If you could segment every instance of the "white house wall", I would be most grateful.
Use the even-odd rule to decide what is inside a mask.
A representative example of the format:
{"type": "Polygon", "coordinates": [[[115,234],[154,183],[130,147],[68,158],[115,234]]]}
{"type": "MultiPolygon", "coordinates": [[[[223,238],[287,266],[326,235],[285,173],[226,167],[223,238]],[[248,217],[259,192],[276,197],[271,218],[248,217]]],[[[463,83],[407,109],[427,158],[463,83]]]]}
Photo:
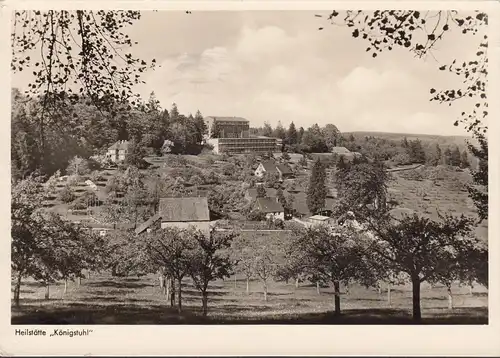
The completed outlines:
{"type": "Polygon", "coordinates": [[[278,212],[274,213],[267,213],[266,215],[266,219],[270,219],[271,218],[275,219],[279,219],[283,221],[285,220],[284,213],[285,212],[278,212]]]}

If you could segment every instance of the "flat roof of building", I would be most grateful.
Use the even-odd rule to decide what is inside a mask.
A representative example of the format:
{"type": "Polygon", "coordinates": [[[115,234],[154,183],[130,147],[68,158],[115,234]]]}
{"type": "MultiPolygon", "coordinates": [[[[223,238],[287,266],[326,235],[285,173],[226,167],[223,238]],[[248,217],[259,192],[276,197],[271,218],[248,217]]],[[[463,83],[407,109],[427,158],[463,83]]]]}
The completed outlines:
{"type": "Polygon", "coordinates": [[[309,218],[311,220],[325,221],[329,219],[331,219],[331,218],[327,216],[318,215],[314,215],[309,218]]]}

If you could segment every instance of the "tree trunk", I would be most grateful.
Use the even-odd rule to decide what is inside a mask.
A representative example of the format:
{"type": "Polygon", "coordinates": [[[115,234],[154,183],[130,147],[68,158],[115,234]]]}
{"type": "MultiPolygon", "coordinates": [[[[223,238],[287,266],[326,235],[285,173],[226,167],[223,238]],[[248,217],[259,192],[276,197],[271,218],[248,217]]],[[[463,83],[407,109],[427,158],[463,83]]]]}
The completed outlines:
{"type": "Polygon", "coordinates": [[[412,278],[412,290],[413,312],[413,318],[416,322],[421,320],[421,316],[420,295],[420,280],[418,276],[412,278]]]}
{"type": "Polygon", "coordinates": [[[22,276],[21,273],[18,273],[14,291],[14,298],[15,306],[18,307],[20,306],[20,292],[22,276]]]}
{"type": "Polygon", "coordinates": [[[340,285],[339,281],[334,281],[334,299],[335,311],[335,315],[340,315],[341,311],[340,304],[340,285]]]}
{"type": "Polygon", "coordinates": [[[111,275],[114,277],[117,275],[116,268],[117,265],[113,265],[111,269],[111,275]]]}
{"type": "Polygon", "coordinates": [[[249,295],[249,278],[247,278],[246,281],[246,294],[249,295]]]}
{"type": "Polygon", "coordinates": [[[164,281],[164,277],[163,275],[159,275],[159,276],[158,280],[159,278],[160,289],[164,288],[165,284],[164,281]]]}
{"type": "Polygon", "coordinates": [[[264,280],[263,286],[264,290],[264,299],[267,303],[268,298],[267,297],[267,284],[264,280]]]}
{"type": "Polygon", "coordinates": [[[382,293],[382,288],[380,284],[378,284],[377,286],[378,292],[379,297],[382,293]]]}
{"type": "Polygon", "coordinates": [[[295,288],[298,288],[299,286],[299,280],[297,277],[295,280],[295,288]]]}
{"type": "Polygon", "coordinates": [[[64,296],[67,292],[68,281],[69,280],[65,279],[64,284],[64,289],[63,294],[64,296]]]}
{"type": "Polygon", "coordinates": [[[175,282],[173,278],[170,279],[170,284],[171,290],[170,295],[171,307],[174,307],[175,305],[175,282]]]}
{"type": "Polygon", "coordinates": [[[234,289],[236,290],[237,289],[237,285],[236,274],[234,277],[234,289]]]}
{"type": "Polygon", "coordinates": [[[180,277],[178,280],[178,293],[177,291],[178,297],[178,312],[181,313],[182,311],[182,280],[180,277]]]}
{"type": "Polygon", "coordinates": [[[316,282],[316,290],[318,295],[322,294],[321,293],[320,290],[320,286],[319,282],[316,282]]]}
{"type": "Polygon", "coordinates": [[[447,287],[448,293],[448,308],[449,310],[453,310],[453,298],[452,293],[451,286],[449,286],[447,287]]]}
{"type": "Polygon", "coordinates": [[[392,304],[391,295],[391,286],[392,285],[388,284],[387,289],[387,295],[388,305],[390,308],[392,304]]]}
{"type": "Polygon", "coordinates": [[[473,295],[473,286],[474,285],[470,284],[469,289],[469,295],[473,296],[471,295],[473,295]]]}
{"type": "Polygon", "coordinates": [[[45,299],[48,300],[50,299],[50,290],[49,286],[50,287],[49,283],[46,283],[46,286],[45,299]]]}
{"type": "Polygon", "coordinates": [[[206,317],[208,312],[208,293],[209,292],[206,291],[202,292],[202,308],[203,316],[206,317]]]}
{"type": "Polygon", "coordinates": [[[346,288],[345,286],[346,294],[348,296],[350,292],[349,289],[349,283],[346,283],[346,288]]]}
{"type": "Polygon", "coordinates": [[[164,292],[163,290],[164,295],[167,297],[167,301],[169,299],[170,289],[170,282],[168,278],[166,276],[164,279],[165,284],[164,285],[164,292]]]}
{"type": "Polygon", "coordinates": [[[91,272],[89,269],[87,272],[87,279],[90,279],[91,277],[91,272]]]}
{"type": "Polygon", "coordinates": [[[78,277],[77,280],[77,286],[79,287],[81,284],[81,277],[78,277]]]}

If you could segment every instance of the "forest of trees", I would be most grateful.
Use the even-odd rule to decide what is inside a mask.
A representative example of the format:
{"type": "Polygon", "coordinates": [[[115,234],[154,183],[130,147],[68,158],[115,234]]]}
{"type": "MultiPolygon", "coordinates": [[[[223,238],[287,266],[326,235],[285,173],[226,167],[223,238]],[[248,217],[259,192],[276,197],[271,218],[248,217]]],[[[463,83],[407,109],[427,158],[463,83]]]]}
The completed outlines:
{"type": "Polygon", "coordinates": [[[12,95],[11,157],[13,178],[24,178],[34,172],[49,176],[59,170],[64,171],[73,157],[77,156],[87,159],[93,156],[104,154],[109,146],[118,140],[129,140],[131,143],[129,163],[138,166],[145,155],[166,153],[179,154],[198,154],[202,149],[202,140],[206,130],[202,115],[199,111],[194,115],[181,115],[174,103],[170,110],[161,109],[153,93],[145,104],[131,108],[127,105],[117,103],[106,111],[97,108],[89,101],[83,98],[72,106],[71,113],[52,116],[42,125],[38,114],[42,111],[42,101],[34,98],[28,98],[17,90],[13,88],[12,95]],[[45,142],[43,146],[40,138],[42,130],[45,142]],[[170,145],[164,145],[166,139],[170,145]]]}
{"type": "Polygon", "coordinates": [[[262,128],[251,128],[254,134],[270,136],[283,139],[285,152],[306,153],[326,153],[331,151],[334,146],[344,147],[352,152],[357,152],[367,157],[389,162],[395,165],[424,164],[435,166],[440,165],[449,165],[464,168],[468,168],[471,164],[469,151],[465,142],[461,149],[457,144],[441,144],[435,140],[429,140],[424,143],[419,139],[409,140],[405,138],[401,141],[371,135],[367,136],[361,136],[341,133],[334,124],[329,124],[321,128],[316,124],[305,130],[301,127],[297,130],[293,121],[286,130],[280,123],[274,128],[268,122],[262,128]]]}

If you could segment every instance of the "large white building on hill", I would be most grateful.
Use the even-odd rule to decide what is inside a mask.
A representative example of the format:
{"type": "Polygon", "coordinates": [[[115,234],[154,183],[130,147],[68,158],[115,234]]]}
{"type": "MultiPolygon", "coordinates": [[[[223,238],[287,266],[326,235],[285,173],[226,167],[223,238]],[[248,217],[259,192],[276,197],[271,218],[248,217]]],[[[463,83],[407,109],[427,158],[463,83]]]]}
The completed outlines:
{"type": "Polygon", "coordinates": [[[246,119],[239,117],[229,117],[209,116],[204,118],[207,129],[207,134],[205,138],[206,143],[212,145],[214,153],[218,154],[223,153],[239,154],[240,153],[263,153],[281,151],[282,145],[282,139],[262,136],[253,136],[249,134],[250,122],[246,119]]]}

